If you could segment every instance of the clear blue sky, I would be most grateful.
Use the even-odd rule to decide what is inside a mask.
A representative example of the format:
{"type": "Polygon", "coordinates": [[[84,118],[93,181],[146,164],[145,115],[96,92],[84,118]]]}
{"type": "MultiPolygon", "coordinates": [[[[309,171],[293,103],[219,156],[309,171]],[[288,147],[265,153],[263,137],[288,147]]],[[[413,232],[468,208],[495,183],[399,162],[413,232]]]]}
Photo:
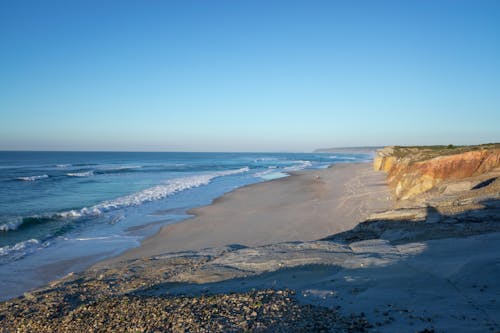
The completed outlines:
{"type": "Polygon", "coordinates": [[[0,4],[0,149],[71,150],[306,151],[321,147],[406,144],[469,144],[500,141],[500,1],[460,0],[343,1],[285,0],[174,1],[2,0],[0,4]]]}

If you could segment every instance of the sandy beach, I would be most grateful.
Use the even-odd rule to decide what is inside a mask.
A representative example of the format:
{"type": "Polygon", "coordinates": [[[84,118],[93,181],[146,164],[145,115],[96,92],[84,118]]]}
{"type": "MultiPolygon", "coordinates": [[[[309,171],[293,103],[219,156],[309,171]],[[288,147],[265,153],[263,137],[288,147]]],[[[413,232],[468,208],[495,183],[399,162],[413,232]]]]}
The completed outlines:
{"type": "Polygon", "coordinates": [[[472,1],[179,1],[73,1],[47,4],[43,1],[0,1],[0,111],[0,333],[25,332],[326,333],[500,333],[500,0],[472,1]]]}
{"type": "MultiPolygon", "coordinates": [[[[371,214],[390,207],[389,192],[382,173],[373,172],[370,163],[340,163],[326,169],[302,171],[294,173],[288,177],[241,187],[218,198],[210,205],[190,210],[192,218],[165,226],[160,232],[144,240],[141,245],[115,257],[111,251],[90,256],[84,256],[69,260],[60,260],[36,269],[16,272],[32,278],[19,281],[15,276],[0,282],[0,298],[5,299],[19,295],[25,291],[42,286],[71,272],[79,272],[92,266],[101,267],[131,259],[147,258],[155,255],[188,250],[194,251],[206,248],[221,247],[228,245],[257,246],[289,241],[307,241],[314,240],[351,229],[371,214]]],[[[128,229],[131,234],[143,228],[148,228],[155,224],[165,223],[164,214],[184,214],[184,210],[180,209],[174,211],[158,211],[158,221],[128,229]]]]}
{"type": "Polygon", "coordinates": [[[118,257],[99,263],[98,266],[130,259],[142,258],[170,252],[193,250],[231,245],[258,246],[282,242],[315,240],[351,229],[371,214],[391,207],[390,193],[385,183],[385,176],[372,170],[371,163],[347,163],[334,165],[327,169],[298,172],[289,177],[252,185],[240,188],[217,199],[211,205],[191,210],[195,217],[180,223],[164,226],[159,233],[145,240],[140,247],[131,250],[118,257]]]}
{"type": "Polygon", "coordinates": [[[498,322],[500,289],[496,282],[500,273],[498,243],[500,239],[500,169],[467,178],[468,188],[451,193],[462,181],[444,181],[434,189],[410,200],[394,202],[385,181],[385,173],[372,171],[372,164],[338,164],[328,169],[299,172],[289,177],[239,188],[217,199],[210,205],[192,210],[195,217],[176,224],[163,227],[159,233],[145,240],[141,246],[95,265],[85,271],[73,273],[42,288],[0,304],[0,321],[8,330],[14,328],[29,331],[89,331],[111,328],[143,331],[202,332],[210,331],[329,332],[497,332],[500,326],[498,322]]]}

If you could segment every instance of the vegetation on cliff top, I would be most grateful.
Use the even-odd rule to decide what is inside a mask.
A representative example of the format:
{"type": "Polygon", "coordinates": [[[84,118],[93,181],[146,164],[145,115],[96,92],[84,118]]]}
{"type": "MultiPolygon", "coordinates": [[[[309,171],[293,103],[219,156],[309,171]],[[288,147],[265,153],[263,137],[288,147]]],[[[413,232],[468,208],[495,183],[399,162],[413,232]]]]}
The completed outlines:
{"type": "Polygon", "coordinates": [[[454,155],[477,150],[492,149],[500,149],[500,143],[488,143],[486,144],[465,146],[445,145],[419,146],[396,146],[392,147],[393,151],[391,155],[399,158],[406,157],[411,157],[413,161],[421,161],[441,156],[454,155]]]}

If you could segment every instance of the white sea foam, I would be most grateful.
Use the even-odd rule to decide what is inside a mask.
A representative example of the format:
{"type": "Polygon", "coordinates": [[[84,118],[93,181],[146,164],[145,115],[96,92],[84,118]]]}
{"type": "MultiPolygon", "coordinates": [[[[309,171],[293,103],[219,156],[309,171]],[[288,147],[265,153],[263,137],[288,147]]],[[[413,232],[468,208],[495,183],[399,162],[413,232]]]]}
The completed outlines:
{"type": "Polygon", "coordinates": [[[34,252],[41,248],[46,247],[51,244],[48,242],[41,243],[38,239],[30,239],[25,241],[20,242],[13,245],[8,245],[0,248],[0,263],[5,263],[17,260],[25,256],[26,255],[34,252]]]}
{"type": "Polygon", "coordinates": [[[281,178],[289,176],[287,173],[282,172],[278,171],[275,169],[269,169],[259,172],[255,173],[254,176],[258,178],[261,178],[265,180],[269,180],[281,178]]]}
{"type": "Polygon", "coordinates": [[[55,215],[56,217],[67,218],[74,218],[82,216],[82,214],[77,210],[73,210],[64,212],[56,213],[55,215]]]}
{"type": "Polygon", "coordinates": [[[20,177],[16,178],[16,180],[27,181],[35,181],[37,180],[49,178],[49,176],[45,174],[43,175],[32,176],[24,177],[20,177]]]}
{"type": "MultiPolygon", "coordinates": [[[[102,214],[104,212],[131,206],[137,206],[146,202],[158,200],[185,190],[209,184],[212,179],[219,177],[242,173],[250,171],[248,167],[244,167],[236,170],[231,170],[208,173],[200,175],[172,179],[167,181],[163,184],[152,187],[136,193],[111,200],[104,201],[96,205],[78,210],[73,210],[43,215],[31,216],[38,218],[58,219],[59,218],[78,218],[84,216],[93,216],[102,214]]],[[[24,221],[22,217],[17,217],[0,224],[0,231],[11,231],[16,230],[22,225],[24,221]]],[[[115,218],[111,223],[117,223],[121,218],[115,218]]],[[[80,176],[72,175],[76,177],[85,177],[82,172],[80,176]]]]}
{"type": "Polygon", "coordinates": [[[93,176],[94,174],[94,173],[91,169],[91,171],[82,172],[74,173],[67,173],[66,175],[70,177],[86,177],[93,176]]]}
{"type": "Polygon", "coordinates": [[[81,241],[88,241],[99,240],[103,240],[115,238],[116,237],[110,236],[103,236],[101,237],[87,237],[75,238],[72,240],[81,241]]]}
{"type": "Polygon", "coordinates": [[[152,187],[133,194],[102,202],[91,207],[86,207],[80,210],[73,210],[56,214],[61,217],[78,217],[86,215],[98,215],[104,212],[130,206],[137,206],[143,203],[158,200],[185,190],[209,184],[212,179],[219,177],[237,174],[250,171],[248,167],[244,167],[236,170],[231,170],[216,172],[193,176],[172,179],[163,184],[152,187]]]}
{"type": "Polygon", "coordinates": [[[112,235],[110,236],[105,236],[87,237],[71,238],[65,237],[61,238],[65,241],[86,241],[103,240],[121,238],[123,238],[123,236],[112,235]]]}
{"type": "Polygon", "coordinates": [[[40,244],[39,240],[34,239],[30,239],[22,242],[17,243],[13,245],[9,245],[2,247],[0,247],[0,256],[4,256],[11,253],[11,252],[16,251],[23,250],[31,246],[40,244]]]}
{"type": "Polygon", "coordinates": [[[17,217],[15,218],[14,218],[10,221],[4,223],[0,225],[0,231],[5,231],[16,230],[23,223],[23,219],[21,217],[17,217]]]}
{"type": "Polygon", "coordinates": [[[61,168],[66,168],[71,166],[71,164],[57,164],[56,167],[61,168]]]}
{"type": "Polygon", "coordinates": [[[99,166],[98,169],[99,171],[108,172],[119,171],[135,169],[139,169],[143,167],[142,165],[118,165],[120,166],[112,165],[102,165],[104,166],[99,166]]]}
{"type": "Polygon", "coordinates": [[[333,159],[350,160],[356,160],[359,158],[352,156],[345,156],[339,155],[341,156],[335,155],[330,155],[332,156],[328,156],[328,158],[333,159]]]}
{"type": "Polygon", "coordinates": [[[299,160],[294,162],[299,163],[288,167],[283,168],[283,171],[288,172],[293,171],[297,171],[305,169],[312,166],[312,162],[307,160],[299,160]]]}
{"type": "Polygon", "coordinates": [[[257,162],[265,162],[274,161],[278,161],[279,159],[275,157],[260,157],[255,159],[252,161],[257,162]]]}
{"type": "Polygon", "coordinates": [[[305,160],[298,160],[292,162],[298,163],[293,165],[285,167],[280,170],[275,166],[269,166],[267,170],[261,171],[254,174],[255,177],[261,178],[266,180],[270,180],[285,177],[290,175],[286,172],[290,172],[302,170],[312,166],[312,162],[305,160]]]}

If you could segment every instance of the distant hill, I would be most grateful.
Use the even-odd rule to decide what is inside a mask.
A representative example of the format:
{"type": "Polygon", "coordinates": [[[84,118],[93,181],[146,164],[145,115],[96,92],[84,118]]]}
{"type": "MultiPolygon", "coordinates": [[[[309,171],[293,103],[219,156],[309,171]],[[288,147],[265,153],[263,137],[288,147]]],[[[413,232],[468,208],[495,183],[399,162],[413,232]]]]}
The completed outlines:
{"type": "Polygon", "coordinates": [[[364,147],[344,147],[326,148],[322,148],[314,150],[314,153],[361,153],[359,154],[367,153],[365,154],[373,153],[377,150],[383,148],[383,146],[368,146],[364,147]]]}

